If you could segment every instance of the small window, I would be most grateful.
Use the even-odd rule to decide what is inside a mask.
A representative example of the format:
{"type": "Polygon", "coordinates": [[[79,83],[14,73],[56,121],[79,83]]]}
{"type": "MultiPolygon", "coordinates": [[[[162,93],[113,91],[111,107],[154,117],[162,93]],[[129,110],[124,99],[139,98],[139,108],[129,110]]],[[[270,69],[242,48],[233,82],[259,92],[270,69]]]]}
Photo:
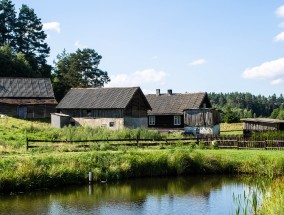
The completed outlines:
{"type": "Polygon", "coordinates": [[[109,127],[114,127],[115,126],[115,122],[109,122],[109,127]]]}
{"type": "Polygon", "coordinates": [[[155,116],[149,116],[149,125],[155,125],[155,116]]]}
{"type": "Polygon", "coordinates": [[[174,116],[174,125],[181,125],[181,116],[174,116]]]}

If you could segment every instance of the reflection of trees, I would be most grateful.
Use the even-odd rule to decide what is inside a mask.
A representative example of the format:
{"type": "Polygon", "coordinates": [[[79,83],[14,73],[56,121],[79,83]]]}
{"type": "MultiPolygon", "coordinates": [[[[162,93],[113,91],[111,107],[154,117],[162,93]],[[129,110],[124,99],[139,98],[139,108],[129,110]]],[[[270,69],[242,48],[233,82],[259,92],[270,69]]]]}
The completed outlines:
{"type": "Polygon", "coordinates": [[[145,202],[150,195],[160,199],[166,196],[170,201],[176,197],[189,196],[192,198],[207,200],[212,191],[220,188],[225,185],[245,182],[242,178],[238,178],[215,176],[208,175],[206,176],[183,177],[173,178],[145,178],[125,181],[117,183],[97,184],[81,187],[72,187],[60,190],[61,191],[40,192],[36,192],[29,194],[5,197],[0,197],[0,212],[7,211],[5,214],[14,214],[20,211],[22,214],[25,210],[30,214],[43,214],[50,213],[50,208],[58,204],[62,209],[75,208],[79,205],[86,210],[91,211],[96,210],[103,206],[105,203],[112,204],[135,204],[137,208],[142,208],[145,202]]]}

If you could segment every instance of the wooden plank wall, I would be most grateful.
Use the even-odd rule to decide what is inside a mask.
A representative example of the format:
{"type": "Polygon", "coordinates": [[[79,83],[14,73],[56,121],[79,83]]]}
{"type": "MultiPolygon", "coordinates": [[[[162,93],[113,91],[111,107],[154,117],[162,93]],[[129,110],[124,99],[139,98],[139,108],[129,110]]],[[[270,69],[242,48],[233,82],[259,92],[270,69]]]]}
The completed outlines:
{"type": "Polygon", "coordinates": [[[184,114],[184,120],[185,126],[213,126],[219,123],[220,123],[220,115],[219,111],[211,109],[195,109],[193,110],[186,110],[184,114]]]}

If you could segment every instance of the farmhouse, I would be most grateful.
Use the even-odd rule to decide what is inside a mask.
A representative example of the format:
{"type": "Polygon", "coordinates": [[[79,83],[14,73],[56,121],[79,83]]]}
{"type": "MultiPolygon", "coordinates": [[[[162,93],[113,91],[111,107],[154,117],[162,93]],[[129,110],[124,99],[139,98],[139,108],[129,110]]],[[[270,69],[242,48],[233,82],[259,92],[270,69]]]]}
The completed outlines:
{"type": "Polygon", "coordinates": [[[0,78],[0,114],[8,115],[25,119],[28,118],[45,118],[50,117],[50,113],[54,112],[56,107],[57,103],[54,97],[54,93],[50,79],[46,78],[0,78]]]}
{"type": "Polygon", "coordinates": [[[160,89],[156,89],[156,94],[145,95],[150,104],[153,109],[148,111],[148,125],[150,128],[163,129],[184,129],[186,133],[191,133],[195,135],[199,134],[219,134],[220,130],[220,114],[218,110],[213,109],[209,100],[206,92],[198,93],[172,93],[172,90],[168,90],[168,92],[164,94],[160,94],[160,89]]]}
{"type": "Polygon", "coordinates": [[[275,119],[265,118],[246,118],[240,120],[244,122],[244,134],[248,134],[252,132],[272,131],[284,131],[284,120],[275,119]]]}
{"type": "Polygon", "coordinates": [[[87,125],[93,127],[107,127],[113,129],[121,129],[125,127],[135,128],[140,127],[147,127],[147,111],[152,109],[148,102],[140,87],[126,87],[124,88],[72,88],[61,101],[56,108],[61,114],[69,115],[71,117],[71,121],[76,125],[87,125]]]}

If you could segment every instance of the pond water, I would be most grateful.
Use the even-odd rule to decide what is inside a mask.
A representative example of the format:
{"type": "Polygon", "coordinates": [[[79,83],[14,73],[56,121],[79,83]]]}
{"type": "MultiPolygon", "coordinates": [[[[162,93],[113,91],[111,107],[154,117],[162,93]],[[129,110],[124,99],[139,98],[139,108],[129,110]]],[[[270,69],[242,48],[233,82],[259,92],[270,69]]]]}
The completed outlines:
{"type": "Polygon", "coordinates": [[[125,181],[117,183],[104,183],[74,187],[63,188],[59,190],[54,190],[38,191],[30,193],[22,193],[5,196],[0,196],[0,214],[10,215],[11,214],[56,214],[60,215],[69,214],[75,214],[122,215],[137,215],[162,215],[166,214],[173,215],[179,214],[200,215],[205,214],[216,215],[214,214],[222,215],[235,214],[235,210],[237,206],[236,199],[232,196],[242,196],[245,190],[247,193],[253,185],[248,179],[230,177],[214,176],[195,176],[193,177],[163,178],[145,178],[125,181]]]}

